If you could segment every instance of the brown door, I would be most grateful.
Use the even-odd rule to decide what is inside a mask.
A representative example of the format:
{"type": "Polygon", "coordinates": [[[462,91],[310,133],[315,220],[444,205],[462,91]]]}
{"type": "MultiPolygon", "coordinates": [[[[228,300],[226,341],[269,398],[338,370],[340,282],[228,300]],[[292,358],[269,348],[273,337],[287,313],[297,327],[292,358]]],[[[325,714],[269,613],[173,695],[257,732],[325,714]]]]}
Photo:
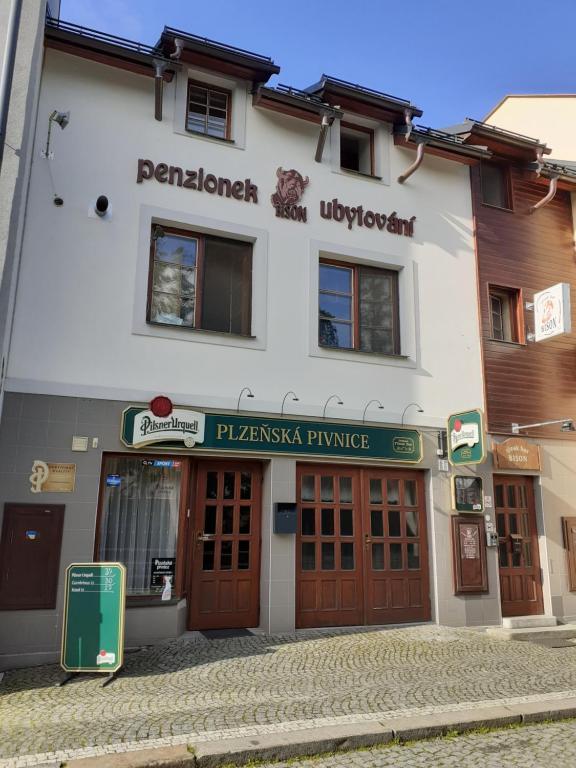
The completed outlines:
{"type": "Polygon", "coordinates": [[[562,517],[563,527],[564,543],[567,553],[568,579],[570,591],[576,591],[576,517],[562,517]]]}
{"type": "Polygon", "coordinates": [[[189,591],[189,629],[249,628],[259,625],[260,524],[261,520],[261,466],[255,463],[220,462],[200,462],[197,467],[195,501],[193,510],[192,575],[189,591]]]}
{"type": "Polygon", "coordinates": [[[425,621],[430,619],[429,577],[423,477],[421,473],[410,471],[393,471],[365,470],[363,474],[364,480],[364,523],[366,556],[365,571],[366,615],[365,624],[399,623],[413,621],[425,621]]]}
{"type": "Polygon", "coordinates": [[[363,470],[339,467],[299,465],[297,476],[299,494],[296,566],[297,571],[296,620],[297,627],[343,626],[429,620],[430,610],[424,491],[421,473],[398,470],[363,470]]]}
{"type": "Polygon", "coordinates": [[[494,479],[494,485],[497,527],[499,539],[499,565],[500,587],[503,616],[518,616],[539,614],[543,612],[542,588],[532,479],[526,477],[496,475],[494,479]]]}
{"type": "Polygon", "coordinates": [[[0,608],[12,610],[21,609],[53,609],[56,604],[62,533],[65,505],[17,504],[5,504],[0,548],[0,608]]]}

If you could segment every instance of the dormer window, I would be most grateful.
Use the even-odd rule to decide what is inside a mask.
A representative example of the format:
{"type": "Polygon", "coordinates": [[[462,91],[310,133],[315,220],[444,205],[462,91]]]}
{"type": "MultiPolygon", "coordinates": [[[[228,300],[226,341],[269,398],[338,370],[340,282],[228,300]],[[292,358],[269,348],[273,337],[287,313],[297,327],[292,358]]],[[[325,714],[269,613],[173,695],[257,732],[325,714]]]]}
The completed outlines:
{"type": "Polygon", "coordinates": [[[231,96],[230,92],[224,90],[211,87],[189,80],[188,87],[186,126],[187,131],[217,138],[230,139],[230,118],[231,96]]]}
{"type": "Polygon", "coordinates": [[[365,127],[344,122],[340,123],[340,165],[342,169],[356,172],[368,175],[374,175],[374,130],[365,127]]]}

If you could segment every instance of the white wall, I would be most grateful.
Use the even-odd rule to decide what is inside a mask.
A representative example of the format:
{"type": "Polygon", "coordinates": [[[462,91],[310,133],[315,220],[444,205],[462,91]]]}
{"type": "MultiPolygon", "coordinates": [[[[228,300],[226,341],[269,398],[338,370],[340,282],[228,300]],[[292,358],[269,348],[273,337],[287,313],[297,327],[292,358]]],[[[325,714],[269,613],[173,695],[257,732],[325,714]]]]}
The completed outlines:
{"type": "Polygon", "coordinates": [[[427,156],[420,170],[403,186],[395,179],[413,160],[414,152],[393,147],[391,136],[384,136],[383,160],[389,163],[390,184],[333,172],[328,141],[322,165],[314,163],[318,126],[252,107],[247,97],[245,149],[174,132],[175,83],[165,86],[164,122],[153,120],[153,80],[47,50],[39,114],[49,114],[52,109],[71,110],[71,122],[64,132],[54,128],[51,168],[55,191],[66,201],[62,208],[54,207],[48,162],[39,156],[47,124],[39,120],[13,340],[8,371],[8,386],[11,390],[144,401],[162,391],[181,404],[234,408],[240,388],[248,384],[257,396],[243,405],[259,410],[277,410],[284,392],[294,388],[302,402],[289,405],[293,413],[317,415],[329,395],[337,391],[346,405],[329,410],[331,416],[360,418],[366,401],[377,396],[385,405],[377,418],[396,422],[405,405],[416,399],[426,410],[419,423],[442,424],[448,412],[483,405],[474,253],[468,166],[427,156]],[[177,329],[161,336],[134,333],[135,293],[139,264],[146,263],[141,233],[149,230],[151,211],[161,219],[195,223],[229,232],[268,232],[261,240],[268,267],[267,280],[254,291],[255,312],[268,316],[264,333],[242,347],[220,342],[219,337],[177,329]],[[316,297],[310,279],[320,252],[340,253],[347,258],[400,268],[403,350],[409,356],[401,360],[319,350],[315,343],[316,297]],[[257,205],[149,181],[136,185],[137,158],[208,171],[232,179],[250,178],[260,187],[257,205]],[[335,197],[343,203],[406,218],[416,215],[414,239],[329,221],[320,218],[319,201],[335,197]],[[278,167],[295,168],[311,179],[302,201],[308,207],[307,224],[277,219],[270,203],[278,167]],[[108,222],[88,215],[89,207],[100,193],[109,195],[114,213],[108,222]]]}

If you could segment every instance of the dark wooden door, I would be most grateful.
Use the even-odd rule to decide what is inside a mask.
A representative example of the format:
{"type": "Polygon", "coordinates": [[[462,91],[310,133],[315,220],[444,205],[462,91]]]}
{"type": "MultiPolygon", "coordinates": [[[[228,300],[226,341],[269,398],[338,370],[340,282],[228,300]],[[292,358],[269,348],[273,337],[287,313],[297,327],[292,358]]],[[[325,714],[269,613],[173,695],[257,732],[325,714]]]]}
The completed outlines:
{"type": "Polygon", "coordinates": [[[362,521],[360,499],[360,475],[357,469],[323,466],[298,465],[297,477],[299,494],[296,568],[296,623],[297,627],[311,627],[363,624],[363,566],[362,521]]]}
{"type": "Polygon", "coordinates": [[[425,500],[422,474],[414,471],[390,470],[364,470],[363,474],[365,570],[364,575],[366,606],[365,624],[399,623],[413,621],[426,621],[430,619],[429,575],[425,500]]]}
{"type": "Polygon", "coordinates": [[[503,616],[519,616],[543,613],[542,582],[539,555],[532,479],[527,477],[496,475],[494,479],[494,485],[497,529],[499,538],[499,570],[502,611],[503,616]]]}
{"type": "Polygon", "coordinates": [[[328,466],[299,465],[297,474],[298,500],[298,524],[296,566],[296,623],[297,627],[344,626],[430,620],[429,584],[424,491],[421,473],[399,470],[375,470],[328,466]]]}
{"type": "Polygon", "coordinates": [[[65,505],[19,504],[5,504],[0,548],[0,609],[53,609],[56,605],[62,534],[65,505]]]}
{"type": "Polygon", "coordinates": [[[189,629],[249,628],[259,625],[259,596],[261,513],[261,467],[258,463],[220,462],[200,462],[197,467],[195,502],[193,510],[192,575],[189,587],[189,629]]]}
{"type": "Polygon", "coordinates": [[[562,517],[563,526],[564,542],[567,554],[568,578],[569,588],[572,592],[576,591],[576,517],[562,517]]]}

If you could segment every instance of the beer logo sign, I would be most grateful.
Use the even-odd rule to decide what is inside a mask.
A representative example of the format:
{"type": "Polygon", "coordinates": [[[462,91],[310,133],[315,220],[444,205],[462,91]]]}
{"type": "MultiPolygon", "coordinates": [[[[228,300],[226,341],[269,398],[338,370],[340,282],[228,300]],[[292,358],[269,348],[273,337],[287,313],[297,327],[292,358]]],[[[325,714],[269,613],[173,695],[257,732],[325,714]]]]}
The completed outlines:
{"type": "Polygon", "coordinates": [[[305,189],[309,183],[309,177],[303,177],[296,169],[285,170],[280,166],[276,172],[277,180],[276,190],[271,196],[271,201],[276,211],[276,216],[296,221],[307,222],[307,208],[298,204],[303,196],[305,189]]]}
{"type": "Polygon", "coordinates": [[[478,425],[473,423],[465,423],[459,419],[455,419],[454,426],[450,434],[451,446],[452,450],[459,448],[465,445],[471,448],[478,443],[480,439],[478,425]]]}
{"type": "Polygon", "coordinates": [[[570,305],[570,285],[563,283],[559,283],[534,295],[534,303],[535,339],[538,342],[560,334],[570,332],[571,328],[570,305]]]}
{"type": "Polygon", "coordinates": [[[132,447],[138,448],[148,445],[169,441],[182,441],[185,447],[192,448],[195,444],[204,442],[205,414],[186,409],[173,409],[169,416],[157,416],[150,410],[143,410],[135,415],[133,424],[132,447]]]}
{"type": "Polygon", "coordinates": [[[486,457],[485,450],[483,420],[479,409],[453,414],[449,417],[447,426],[448,440],[448,459],[453,466],[482,463],[486,457]]]}

